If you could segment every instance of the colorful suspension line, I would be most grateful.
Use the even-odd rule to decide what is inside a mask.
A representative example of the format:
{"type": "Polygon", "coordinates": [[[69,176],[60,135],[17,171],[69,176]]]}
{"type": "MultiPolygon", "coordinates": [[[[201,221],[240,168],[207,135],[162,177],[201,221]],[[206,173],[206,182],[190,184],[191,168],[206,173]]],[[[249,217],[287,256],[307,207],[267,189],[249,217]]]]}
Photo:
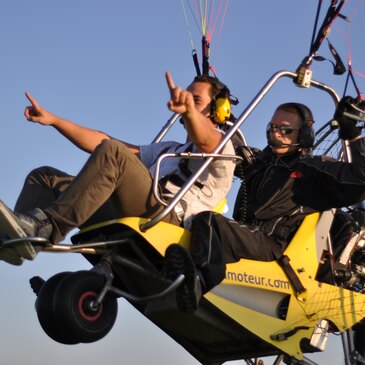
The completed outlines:
{"type": "Polygon", "coordinates": [[[216,29],[220,16],[222,19],[221,24],[215,49],[216,49],[219,42],[220,37],[228,5],[228,0],[220,0],[217,8],[214,0],[211,0],[208,6],[208,0],[194,0],[194,9],[189,0],[181,0],[183,10],[192,48],[192,56],[197,75],[203,74],[208,75],[211,70],[215,76],[215,70],[210,64],[209,60],[210,58],[210,48],[211,40],[216,29]],[[201,70],[199,63],[198,54],[194,46],[193,38],[191,32],[188,19],[187,10],[185,3],[187,3],[188,7],[198,29],[202,36],[201,42],[202,54],[202,59],[201,70]]]}

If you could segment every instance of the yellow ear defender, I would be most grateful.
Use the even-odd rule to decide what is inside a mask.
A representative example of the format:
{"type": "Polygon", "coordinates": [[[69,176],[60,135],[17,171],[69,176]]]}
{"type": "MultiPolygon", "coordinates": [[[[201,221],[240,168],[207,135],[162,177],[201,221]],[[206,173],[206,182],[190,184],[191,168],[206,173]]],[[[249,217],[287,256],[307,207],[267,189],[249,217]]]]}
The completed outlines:
{"type": "Polygon", "coordinates": [[[231,104],[228,98],[222,97],[218,97],[214,102],[214,113],[212,114],[213,120],[217,123],[225,123],[229,118],[231,114],[231,104]]]}
{"type": "Polygon", "coordinates": [[[229,89],[221,82],[215,76],[213,77],[206,74],[195,76],[193,83],[194,82],[205,82],[210,84],[212,88],[213,97],[210,106],[210,119],[214,122],[219,124],[223,124],[230,118],[231,114],[231,104],[237,105],[238,101],[237,98],[232,99],[229,89]]]}

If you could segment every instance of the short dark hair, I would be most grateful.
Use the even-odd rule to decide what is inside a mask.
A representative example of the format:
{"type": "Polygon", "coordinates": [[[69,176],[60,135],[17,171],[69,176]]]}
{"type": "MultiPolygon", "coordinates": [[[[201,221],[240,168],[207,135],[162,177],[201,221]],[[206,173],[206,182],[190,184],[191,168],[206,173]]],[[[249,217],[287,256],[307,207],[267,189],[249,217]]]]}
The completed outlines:
{"type": "Polygon", "coordinates": [[[208,83],[212,86],[212,98],[216,98],[217,96],[224,97],[228,99],[229,99],[230,95],[230,91],[228,87],[217,78],[209,75],[199,75],[194,78],[193,83],[199,82],[208,83]]]}

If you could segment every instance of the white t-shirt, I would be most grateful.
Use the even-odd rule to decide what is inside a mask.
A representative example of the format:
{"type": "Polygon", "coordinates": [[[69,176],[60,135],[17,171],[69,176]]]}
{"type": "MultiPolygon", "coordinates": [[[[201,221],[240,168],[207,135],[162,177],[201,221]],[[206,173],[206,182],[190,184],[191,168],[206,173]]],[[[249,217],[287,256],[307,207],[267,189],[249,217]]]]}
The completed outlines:
{"type": "MultiPolygon", "coordinates": [[[[190,227],[192,216],[200,212],[208,210],[213,210],[226,196],[232,184],[235,165],[235,161],[227,159],[214,159],[198,178],[203,187],[199,187],[194,184],[182,198],[180,202],[180,206],[184,211],[183,223],[186,228],[190,227]]],[[[191,152],[199,152],[195,146],[191,142],[183,144],[176,142],[161,142],[155,144],[140,146],[140,159],[149,169],[153,177],[156,169],[156,162],[159,156],[164,153],[178,153],[185,152],[192,147],[191,152]]],[[[184,180],[188,180],[179,169],[180,158],[166,158],[161,162],[159,179],[171,174],[177,174],[184,180]]],[[[205,161],[202,159],[190,159],[187,166],[193,175],[205,161]]],[[[168,181],[165,187],[171,194],[166,193],[164,197],[173,197],[181,188],[168,181]]],[[[220,153],[234,155],[234,147],[230,140],[220,153]]]]}

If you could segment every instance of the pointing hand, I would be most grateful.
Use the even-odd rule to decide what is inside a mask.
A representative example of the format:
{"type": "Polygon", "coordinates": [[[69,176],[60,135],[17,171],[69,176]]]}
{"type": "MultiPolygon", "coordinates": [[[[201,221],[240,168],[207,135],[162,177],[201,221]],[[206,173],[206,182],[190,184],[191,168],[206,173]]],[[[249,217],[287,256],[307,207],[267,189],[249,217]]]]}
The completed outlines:
{"type": "Polygon", "coordinates": [[[170,99],[167,104],[168,108],[172,111],[179,114],[189,113],[195,109],[195,104],[194,99],[192,93],[179,87],[175,86],[174,82],[170,73],[166,72],[165,76],[170,93],[170,99]]]}
{"type": "Polygon", "coordinates": [[[37,123],[44,125],[53,125],[53,124],[57,118],[55,115],[42,108],[38,103],[30,94],[26,92],[25,95],[32,105],[25,108],[24,114],[27,120],[32,122],[37,123]]]}

